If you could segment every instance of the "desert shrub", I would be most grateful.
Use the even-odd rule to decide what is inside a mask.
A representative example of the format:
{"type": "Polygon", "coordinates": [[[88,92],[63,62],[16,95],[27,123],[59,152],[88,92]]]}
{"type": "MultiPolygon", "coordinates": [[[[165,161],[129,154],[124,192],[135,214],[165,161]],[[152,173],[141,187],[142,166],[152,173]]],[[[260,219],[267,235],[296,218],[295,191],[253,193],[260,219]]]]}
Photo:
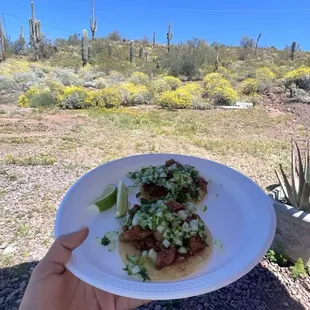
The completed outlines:
{"type": "Polygon", "coordinates": [[[82,85],[82,81],[81,80],[75,72],[71,69],[66,69],[56,68],[52,74],[53,75],[51,75],[54,80],[58,81],[64,85],[65,86],[75,86],[82,85]]]}
{"type": "Polygon", "coordinates": [[[169,84],[165,79],[161,78],[154,79],[156,80],[151,81],[150,86],[151,90],[156,94],[163,93],[161,92],[172,90],[171,86],[169,84]]]}
{"type": "Polygon", "coordinates": [[[261,67],[257,69],[255,73],[256,78],[260,80],[272,80],[276,78],[276,74],[270,69],[267,67],[261,67]]]}
{"type": "Polygon", "coordinates": [[[136,85],[145,85],[145,86],[149,85],[150,79],[148,75],[142,72],[134,72],[131,74],[130,81],[130,82],[136,85]]]}
{"type": "Polygon", "coordinates": [[[201,97],[201,94],[202,96],[204,90],[202,86],[200,84],[193,82],[192,83],[188,83],[182,86],[182,90],[184,90],[188,91],[191,95],[201,97]]]}
{"type": "Polygon", "coordinates": [[[182,85],[182,84],[181,80],[175,77],[171,76],[164,76],[163,79],[165,81],[168,83],[172,90],[175,90],[182,85]]]}
{"type": "Polygon", "coordinates": [[[26,89],[34,86],[40,83],[43,80],[34,72],[30,72],[21,72],[17,73],[14,77],[14,80],[16,84],[19,88],[26,88],[26,89]]]}
{"type": "Polygon", "coordinates": [[[14,59],[8,59],[3,63],[1,63],[0,70],[0,75],[14,75],[18,73],[30,71],[29,63],[27,61],[14,59]]]}
{"type": "Polygon", "coordinates": [[[310,96],[309,92],[308,92],[303,89],[297,87],[295,83],[291,83],[288,89],[289,92],[288,97],[290,97],[289,101],[299,102],[306,103],[310,103],[310,96]]]}
{"type": "Polygon", "coordinates": [[[94,84],[95,88],[101,89],[106,87],[107,85],[107,83],[105,79],[101,77],[100,77],[96,79],[95,78],[94,84]]]}
{"type": "Polygon", "coordinates": [[[29,88],[25,93],[19,96],[18,101],[18,105],[21,107],[26,107],[30,106],[30,104],[34,97],[40,93],[41,91],[41,90],[38,86],[34,86],[34,87],[29,88]]]}
{"type": "Polygon", "coordinates": [[[185,89],[181,87],[175,90],[168,91],[164,92],[159,96],[158,103],[160,106],[169,108],[176,109],[190,108],[192,104],[192,95],[190,92],[185,89]]]}
{"type": "Polygon", "coordinates": [[[120,94],[122,98],[122,104],[125,105],[134,105],[145,104],[149,104],[151,100],[151,93],[147,87],[143,85],[136,85],[132,83],[125,83],[127,84],[122,84],[118,87],[120,94]]]}
{"type": "Polygon", "coordinates": [[[37,93],[33,96],[29,102],[29,107],[36,107],[34,108],[41,107],[50,107],[56,105],[57,102],[49,90],[44,90],[37,93]]]}
{"type": "Polygon", "coordinates": [[[14,88],[15,84],[13,79],[10,77],[4,76],[0,76],[0,91],[7,90],[14,88]]]}
{"type": "Polygon", "coordinates": [[[308,91],[310,90],[310,67],[300,67],[297,69],[289,72],[284,76],[285,82],[286,87],[290,87],[294,83],[297,87],[302,89],[308,91]]]}
{"type": "Polygon", "coordinates": [[[75,53],[61,52],[54,55],[53,56],[49,61],[52,66],[55,66],[63,68],[69,68],[74,69],[80,66],[81,64],[81,56],[75,53]]]}
{"type": "Polygon", "coordinates": [[[204,80],[206,92],[209,98],[216,104],[218,104],[229,105],[233,103],[238,99],[238,95],[237,93],[232,87],[229,81],[224,78],[221,74],[217,73],[212,73],[205,76],[204,80]]]}
{"type": "Polygon", "coordinates": [[[125,81],[125,76],[122,74],[116,71],[110,71],[110,72],[106,79],[107,85],[111,86],[112,85],[117,85],[125,81]]]}
{"type": "Polygon", "coordinates": [[[109,33],[107,38],[109,39],[107,40],[116,41],[121,41],[122,39],[121,35],[120,35],[119,31],[112,31],[114,32],[109,33]]]}
{"type": "Polygon", "coordinates": [[[90,92],[87,99],[88,100],[90,101],[92,106],[105,107],[107,108],[116,107],[120,106],[122,102],[122,98],[117,87],[107,87],[102,90],[95,92],[90,92]]]}
{"type": "Polygon", "coordinates": [[[74,109],[88,108],[92,105],[92,101],[86,99],[88,99],[89,91],[86,89],[82,87],[78,86],[68,86],[60,88],[56,92],[56,99],[59,106],[63,108],[74,109]]]}
{"type": "Polygon", "coordinates": [[[184,44],[175,45],[168,54],[164,56],[163,63],[164,68],[167,69],[170,75],[178,77],[179,76],[184,76],[191,80],[201,78],[201,73],[200,68],[205,62],[208,54],[207,50],[208,48],[206,42],[203,40],[198,40],[195,39],[188,41],[184,44]]]}
{"type": "Polygon", "coordinates": [[[242,93],[246,95],[255,95],[258,91],[258,81],[256,79],[252,78],[248,78],[242,82],[242,93]]]}

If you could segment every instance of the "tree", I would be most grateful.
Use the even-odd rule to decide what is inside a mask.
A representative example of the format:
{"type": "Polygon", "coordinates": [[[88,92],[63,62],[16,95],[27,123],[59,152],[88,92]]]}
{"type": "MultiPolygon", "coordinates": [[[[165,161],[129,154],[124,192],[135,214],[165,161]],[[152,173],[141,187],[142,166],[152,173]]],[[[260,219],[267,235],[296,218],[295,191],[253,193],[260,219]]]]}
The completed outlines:
{"type": "Polygon", "coordinates": [[[120,35],[119,31],[115,30],[117,31],[114,31],[108,34],[108,40],[115,41],[121,41],[122,39],[121,35],[120,35]]]}

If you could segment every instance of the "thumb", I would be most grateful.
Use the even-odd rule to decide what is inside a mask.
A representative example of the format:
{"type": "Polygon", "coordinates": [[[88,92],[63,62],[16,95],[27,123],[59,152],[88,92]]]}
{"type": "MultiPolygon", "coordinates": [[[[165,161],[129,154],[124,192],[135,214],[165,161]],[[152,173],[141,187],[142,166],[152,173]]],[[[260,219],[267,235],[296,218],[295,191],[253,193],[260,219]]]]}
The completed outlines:
{"type": "Polygon", "coordinates": [[[42,261],[42,265],[48,264],[50,269],[52,264],[55,268],[52,272],[62,273],[65,269],[65,265],[69,260],[73,251],[83,243],[87,237],[89,232],[89,228],[84,228],[80,230],[66,235],[63,235],[56,239],[51,247],[45,256],[42,261]]]}

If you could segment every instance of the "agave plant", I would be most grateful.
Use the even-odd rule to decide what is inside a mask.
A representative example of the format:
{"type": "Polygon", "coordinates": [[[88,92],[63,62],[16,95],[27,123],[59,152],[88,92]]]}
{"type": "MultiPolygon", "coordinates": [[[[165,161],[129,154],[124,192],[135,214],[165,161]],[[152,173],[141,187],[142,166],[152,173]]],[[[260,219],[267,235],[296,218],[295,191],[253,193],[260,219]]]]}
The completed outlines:
{"type": "Polygon", "coordinates": [[[283,169],[282,165],[280,165],[280,170],[282,177],[280,179],[280,174],[276,170],[276,175],[286,198],[287,202],[293,206],[294,208],[308,212],[310,212],[310,173],[309,144],[308,140],[305,156],[305,162],[303,165],[300,148],[299,147],[295,140],[292,140],[291,151],[291,185],[283,169]]]}

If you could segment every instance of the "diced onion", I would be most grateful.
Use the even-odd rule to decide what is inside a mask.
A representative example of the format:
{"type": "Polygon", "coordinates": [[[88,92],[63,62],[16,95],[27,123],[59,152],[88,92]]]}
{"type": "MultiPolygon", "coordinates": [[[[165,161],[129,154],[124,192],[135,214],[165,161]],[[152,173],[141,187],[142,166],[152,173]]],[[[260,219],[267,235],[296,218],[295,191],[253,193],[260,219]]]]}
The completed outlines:
{"type": "Polygon", "coordinates": [[[132,274],[134,274],[134,275],[140,272],[141,271],[140,267],[136,265],[136,267],[135,265],[132,269],[132,274]]]}
{"type": "Polygon", "coordinates": [[[178,253],[182,254],[186,254],[188,252],[186,248],[182,246],[182,248],[181,246],[178,250],[177,249],[178,253]]]}
{"type": "Polygon", "coordinates": [[[163,245],[167,248],[170,246],[170,242],[166,239],[163,241],[163,245]]]}

